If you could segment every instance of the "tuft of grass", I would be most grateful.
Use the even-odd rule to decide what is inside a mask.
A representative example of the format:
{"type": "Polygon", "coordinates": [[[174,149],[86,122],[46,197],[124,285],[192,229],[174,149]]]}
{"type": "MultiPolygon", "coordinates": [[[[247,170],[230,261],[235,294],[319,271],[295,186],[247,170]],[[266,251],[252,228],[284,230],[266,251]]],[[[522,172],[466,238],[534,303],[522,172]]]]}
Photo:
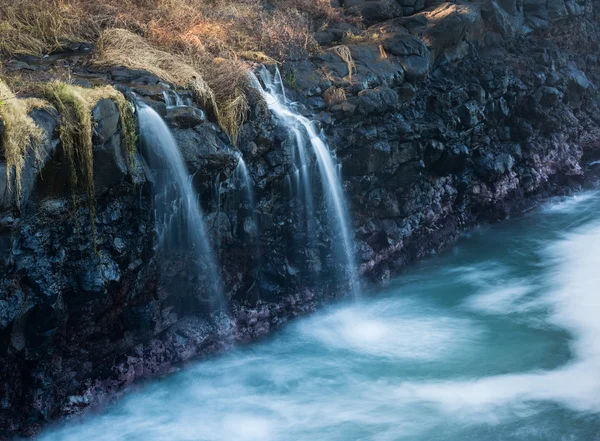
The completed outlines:
{"type": "Polygon", "coordinates": [[[346,101],[347,97],[344,89],[332,86],[323,93],[323,97],[329,107],[337,104],[341,104],[342,102],[346,101]]]}
{"type": "Polygon", "coordinates": [[[297,79],[295,70],[291,70],[285,75],[284,79],[283,79],[289,88],[294,89],[298,89],[297,79]]]}
{"type": "Polygon", "coordinates": [[[84,23],[79,9],[73,1],[61,0],[0,0],[0,52],[7,56],[18,55],[26,55],[41,56],[62,48],[69,42],[78,41],[84,41],[92,36],[89,23],[84,23]]]}
{"type": "Polygon", "coordinates": [[[17,98],[6,84],[0,79],[0,117],[4,122],[4,130],[2,136],[2,145],[6,161],[6,176],[8,189],[12,189],[13,171],[16,191],[16,204],[20,206],[21,192],[21,175],[28,151],[31,146],[35,155],[39,160],[39,147],[43,138],[43,132],[28,114],[35,107],[43,102],[29,101],[17,98]]]}
{"type": "Polygon", "coordinates": [[[351,82],[352,80],[353,71],[356,71],[356,66],[354,62],[349,48],[345,45],[339,45],[332,48],[331,49],[334,53],[340,57],[347,65],[349,78],[351,82]]]}
{"type": "Polygon", "coordinates": [[[141,37],[123,29],[111,29],[103,33],[98,44],[98,51],[95,63],[104,66],[124,66],[129,68],[146,70],[166,81],[181,87],[191,89],[197,102],[209,111],[229,136],[234,144],[237,140],[239,130],[244,121],[248,111],[248,100],[246,94],[248,87],[247,73],[248,67],[240,61],[218,58],[209,61],[197,56],[176,56],[153,47],[141,37]]]}
{"type": "Polygon", "coordinates": [[[265,51],[278,59],[284,59],[289,58],[296,59],[300,58],[306,54],[316,52],[319,47],[310,30],[310,21],[307,15],[295,9],[289,10],[277,10],[271,15],[263,18],[260,29],[261,31],[260,46],[265,48],[265,51]]]}
{"type": "Polygon", "coordinates": [[[257,62],[269,66],[281,64],[281,63],[274,59],[275,58],[270,57],[263,52],[257,51],[242,51],[237,54],[241,58],[257,62]]]}
{"type": "Polygon", "coordinates": [[[217,58],[211,62],[202,64],[199,68],[204,74],[207,82],[214,92],[214,96],[217,109],[217,119],[219,124],[225,131],[234,145],[237,143],[239,132],[249,112],[248,95],[250,87],[248,77],[248,66],[244,63],[239,61],[217,58]]]}
{"type": "Polygon", "coordinates": [[[73,205],[77,206],[75,195],[80,184],[84,187],[87,197],[91,229],[94,246],[96,242],[95,229],[95,220],[96,208],[93,172],[92,131],[91,109],[85,97],[76,87],[57,81],[43,86],[45,95],[54,103],[61,116],[61,121],[59,132],[63,152],[67,160],[73,205]],[[79,174],[83,175],[80,180],[79,174]]]}
{"type": "Polygon", "coordinates": [[[189,64],[182,61],[182,57],[178,57],[167,52],[157,49],[152,46],[141,37],[125,29],[111,29],[103,32],[98,42],[95,63],[102,66],[123,66],[128,68],[145,70],[170,83],[192,90],[197,101],[210,110],[218,117],[218,109],[213,91],[197,70],[189,64]]]}
{"type": "Polygon", "coordinates": [[[93,170],[92,117],[92,110],[101,99],[110,99],[114,101],[119,109],[122,132],[126,140],[127,148],[131,156],[136,147],[135,122],[132,109],[123,95],[111,86],[88,89],[57,81],[41,85],[43,94],[55,105],[61,116],[61,121],[59,133],[63,151],[67,161],[69,172],[69,179],[74,207],[77,206],[76,194],[79,187],[83,187],[86,194],[93,242],[95,247],[96,241],[95,226],[96,206],[93,170]]]}

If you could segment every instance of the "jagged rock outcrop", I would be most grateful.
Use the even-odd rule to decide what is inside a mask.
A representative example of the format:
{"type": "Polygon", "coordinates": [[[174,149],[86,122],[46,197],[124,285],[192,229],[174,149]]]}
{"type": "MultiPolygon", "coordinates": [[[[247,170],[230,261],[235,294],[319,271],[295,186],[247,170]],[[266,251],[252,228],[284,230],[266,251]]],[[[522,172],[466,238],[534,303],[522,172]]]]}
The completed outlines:
{"type": "MultiPolygon", "coordinates": [[[[202,112],[190,106],[167,110],[162,95],[169,87],[147,72],[115,68],[103,73],[76,64],[72,74],[81,81],[110,82],[125,92],[134,92],[161,114],[172,128],[201,197],[206,221],[222,267],[229,316],[209,313],[200,275],[191,270],[185,253],[158,254],[151,194],[153,174],[140,152],[131,159],[125,151],[116,106],[106,99],[94,108],[94,172],[97,204],[95,252],[86,202],[75,194],[75,209],[57,131],[60,115],[41,109],[31,114],[47,135],[41,164],[30,157],[24,171],[21,209],[17,209],[6,186],[4,163],[0,156],[0,374],[0,437],[35,432],[42,424],[103,402],[137,379],[166,373],[175,365],[222,349],[233,341],[259,337],[291,317],[309,312],[322,302],[343,292],[344,282],[334,279],[330,234],[323,215],[317,233],[318,247],[310,247],[301,222],[304,206],[288,192],[294,147],[284,128],[278,126],[257,102],[236,146],[202,112]],[[235,174],[238,151],[242,153],[254,182],[256,209],[252,213],[235,174]]],[[[356,256],[365,280],[382,284],[409,262],[436,252],[471,226],[500,219],[533,206],[540,197],[579,189],[596,166],[591,164],[600,154],[599,2],[553,0],[549,2],[497,0],[481,3],[344,1],[343,8],[362,14],[369,27],[362,37],[348,45],[353,65],[330,50],[284,66],[282,75],[289,80],[289,94],[319,123],[340,161],[356,237],[356,256]],[[327,89],[343,90],[343,99],[327,102],[327,89]]],[[[320,182],[313,182],[315,195],[319,195],[320,182]]]]}

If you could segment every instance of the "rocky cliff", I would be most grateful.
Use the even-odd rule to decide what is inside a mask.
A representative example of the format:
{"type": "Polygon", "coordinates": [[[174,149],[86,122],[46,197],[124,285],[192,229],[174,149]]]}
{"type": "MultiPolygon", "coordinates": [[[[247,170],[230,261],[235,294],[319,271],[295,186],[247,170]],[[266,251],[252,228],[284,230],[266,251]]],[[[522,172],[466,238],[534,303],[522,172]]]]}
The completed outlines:
{"type": "MultiPolygon", "coordinates": [[[[118,68],[100,71],[87,65],[82,53],[38,63],[29,60],[8,62],[6,70],[27,71],[43,77],[57,63],[70,65],[75,81],[84,86],[110,83],[130,96],[133,92],[165,118],[178,142],[199,194],[226,288],[220,311],[208,294],[203,277],[189,263],[194,259],[185,250],[164,252],[158,244],[152,194],[154,172],[145,161],[143,147],[128,159],[117,107],[111,100],[101,100],[93,110],[93,155],[96,208],[94,241],[87,204],[69,189],[67,163],[57,130],[62,116],[51,110],[37,109],[30,114],[45,133],[42,162],[30,155],[23,172],[21,201],[18,207],[5,181],[5,157],[0,156],[0,438],[34,433],[44,424],[103,403],[137,380],[166,373],[181,364],[266,334],[271,329],[345,292],[345,281],[337,279],[323,200],[317,197],[317,246],[309,246],[302,220],[305,207],[290,191],[294,146],[287,131],[274,120],[259,99],[251,100],[252,110],[236,145],[199,109],[188,107],[166,108],[163,96],[174,88],[147,72],[118,68]],[[241,151],[254,184],[254,211],[245,196],[236,168],[241,151]]],[[[315,36],[325,50],[306,59],[289,60],[281,69],[289,94],[298,104],[298,110],[317,121],[340,162],[356,240],[356,253],[364,283],[384,283],[409,262],[436,252],[469,228],[530,209],[543,197],[578,190],[593,173],[600,148],[599,3],[588,0],[495,0],[484,3],[437,3],[408,0],[346,0],[341,6],[362,16],[369,28],[349,38],[344,26],[321,29],[315,36]],[[339,50],[342,37],[349,52],[339,50]]],[[[315,196],[319,194],[320,182],[313,182],[315,196]]]]}

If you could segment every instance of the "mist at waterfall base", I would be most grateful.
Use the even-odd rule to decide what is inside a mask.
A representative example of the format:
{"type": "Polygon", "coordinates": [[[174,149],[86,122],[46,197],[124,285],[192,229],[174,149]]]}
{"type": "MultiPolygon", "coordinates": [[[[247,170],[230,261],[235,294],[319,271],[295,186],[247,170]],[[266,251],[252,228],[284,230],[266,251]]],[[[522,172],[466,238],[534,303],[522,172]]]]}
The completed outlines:
{"type": "MultiPolygon", "coordinates": [[[[171,254],[184,253],[181,259],[191,263],[194,280],[183,287],[195,286],[200,290],[208,290],[210,297],[204,300],[216,307],[222,300],[223,290],[218,267],[206,230],[198,197],[176,141],[162,118],[150,106],[138,101],[137,108],[143,154],[153,173],[154,206],[158,238],[158,251],[171,254]]],[[[176,279],[171,285],[178,283],[176,279]]],[[[175,285],[171,289],[178,289],[175,285]]]]}
{"type": "Polygon", "coordinates": [[[337,304],[309,318],[297,320],[268,340],[239,349],[220,358],[196,364],[168,378],[141,387],[103,413],[43,435],[42,441],[79,441],[86,438],[101,441],[242,441],[347,440],[488,441],[592,441],[600,439],[600,270],[600,193],[592,193],[555,201],[536,213],[470,234],[451,249],[414,267],[382,292],[372,292],[358,301],[337,304]]]}

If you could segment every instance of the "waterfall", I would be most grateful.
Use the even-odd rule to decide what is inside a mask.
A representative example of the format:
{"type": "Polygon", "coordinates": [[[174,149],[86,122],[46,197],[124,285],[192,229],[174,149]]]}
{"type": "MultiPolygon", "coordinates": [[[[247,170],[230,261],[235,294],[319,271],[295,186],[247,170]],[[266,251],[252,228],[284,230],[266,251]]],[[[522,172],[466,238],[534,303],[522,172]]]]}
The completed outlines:
{"type": "Polygon", "coordinates": [[[150,107],[143,103],[137,102],[141,139],[145,155],[151,168],[155,173],[155,205],[158,233],[161,246],[168,250],[186,248],[195,251],[199,265],[198,270],[203,272],[202,277],[206,279],[215,296],[212,300],[220,302],[222,298],[222,282],[219,275],[219,269],[207,235],[198,198],[193,186],[192,180],[176,142],[168,127],[161,117],[150,107]]]}
{"type": "Polygon", "coordinates": [[[164,100],[166,105],[168,109],[173,108],[191,106],[192,104],[191,100],[188,96],[184,98],[176,92],[169,90],[165,90],[163,93],[164,100]]]}
{"type": "Polygon", "coordinates": [[[234,176],[240,183],[245,193],[249,207],[252,213],[254,213],[255,205],[253,187],[252,181],[246,164],[241,154],[238,157],[238,164],[234,172],[234,176]]]}
{"type": "Polygon", "coordinates": [[[233,176],[234,185],[239,189],[240,193],[244,194],[244,200],[240,201],[240,207],[247,207],[249,215],[243,220],[243,229],[251,238],[257,248],[259,243],[258,236],[258,222],[255,211],[256,206],[253,187],[253,183],[246,164],[241,154],[239,154],[237,167],[234,171],[233,176]]]}
{"type": "Polygon", "coordinates": [[[296,179],[302,182],[303,197],[306,207],[309,238],[314,235],[315,215],[313,205],[313,197],[311,189],[312,174],[309,156],[311,150],[317,162],[324,194],[328,201],[328,213],[333,222],[331,226],[339,244],[348,281],[354,294],[358,295],[360,290],[358,273],[355,265],[353,239],[349,224],[349,216],[343,190],[340,174],[336,163],[327,145],[320,135],[312,122],[307,118],[295,112],[287,101],[284,86],[278,69],[276,69],[275,80],[265,68],[260,74],[264,87],[254,74],[250,73],[251,81],[259,91],[266,102],[268,107],[282,125],[286,127],[295,142],[296,149],[295,153],[296,179]]]}

